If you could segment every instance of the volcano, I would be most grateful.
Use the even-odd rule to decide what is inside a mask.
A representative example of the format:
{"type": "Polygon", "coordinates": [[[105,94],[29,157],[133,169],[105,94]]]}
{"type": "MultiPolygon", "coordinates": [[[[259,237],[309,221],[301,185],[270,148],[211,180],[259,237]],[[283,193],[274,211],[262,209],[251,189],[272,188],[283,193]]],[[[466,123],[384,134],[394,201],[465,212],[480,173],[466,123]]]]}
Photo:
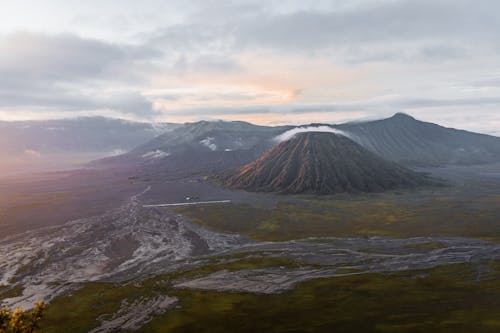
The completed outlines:
{"type": "Polygon", "coordinates": [[[330,194],[348,192],[380,192],[391,189],[404,188],[412,188],[432,182],[426,175],[412,171],[393,162],[387,161],[376,155],[347,137],[338,134],[319,132],[307,132],[295,136],[271,149],[257,160],[246,165],[235,172],[230,172],[223,176],[223,183],[228,187],[260,192],[274,192],[296,194],[302,193],[319,194],[330,194]]]}

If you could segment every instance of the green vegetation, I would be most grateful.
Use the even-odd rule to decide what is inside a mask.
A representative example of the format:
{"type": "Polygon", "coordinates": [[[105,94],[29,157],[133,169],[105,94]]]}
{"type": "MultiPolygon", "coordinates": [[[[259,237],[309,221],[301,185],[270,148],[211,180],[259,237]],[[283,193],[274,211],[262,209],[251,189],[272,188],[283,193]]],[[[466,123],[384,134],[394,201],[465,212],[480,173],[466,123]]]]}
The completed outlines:
{"type": "Polygon", "coordinates": [[[99,325],[98,317],[105,318],[118,311],[121,305],[124,300],[131,302],[138,299],[152,297],[160,293],[167,293],[169,281],[178,274],[170,276],[160,276],[138,283],[119,284],[95,282],[89,283],[85,283],[82,288],[70,294],[59,297],[49,303],[42,324],[45,333],[87,332],[99,325]],[[71,308],[71,312],[66,310],[71,308]]]}
{"type": "Polygon", "coordinates": [[[296,196],[292,201],[277,202],[272,208],[249,204],[233,204],[221,206],[193,206],[177,208],[176,212],[187,216],[197,223],[217,231],[243,234],[259,240],[278,241],[309,237],[363,235],[384,235],[396,237],[428,236],[432,235],[465,236],[500,240],[500,225],[497,218],[500,214],[500,205],[491,203],[499,201],[497,197],[479,197],[472,199],[463,199],[440,196],[422,198],[408,193],[398,195],[390,194],[367,196],[359,196],[354,199],[310,199],[296,196]]]}
{"type": "Polygon", "coordinates": [[[445,245],[439,242],[427,242],[429,243],[411,244],[407,245],[406,247],[410,249],[421,250],[431,250],[440,249],[445,247],[445,245]]]}
{"type": "MultiPolygon", "coordinates": [[[[86,283],[79,290],[55,299],[48,307],[42,323],[45,332],[87,332],[99,325],[99,319],[111,318],[125,299],[129,304],[144,298],[152,298],[162,294],[179,298],[179,306],[162,315],[157,316],[142,328],[143,332],[424,332],[500,332],[500,262],[452,265],[428,270],[385,274],[360,274],[305,282],[290,291],[276,295],[265,295],[231,292],[215,292],[172,289],[172,281],[203,276],[222,269],[235,270],[282,266],[295,268],[301,264],[284,257],[259,257],[259,253],[204,258],[205,262],[201,267],[154,277],[140,282],[122,284],[100,283],[86,283]]],[[[495,216],[500,216],[499,198],[486,196],[462,200],[456,197],[436,196],[411,196],[407,194],[391,194],[358,196],[354,199],[348,196],[316,198],[297,196],[274,205],[242,204],[182,207],[175,210],[192,218],[195,222],[218,231],[241,233],[260,240],[283,240],[317,236],[374,235],[408,236],[451,235],[500,239],[500,227],[495,216]]],[[[408,246],[416,250],[428,250],[443,247],[440,243],[431,242],[408,246]]],[[[347,274],[358,273],[350,267],[340,268],[339,272],[347,274]]]]}
{"type": "Polygon", "coordinates": [[[180,297],[180,306],[164,315],[157,317],[143,328],[143,332],[344,332],[451,332],[455,333],[484,332],[498,332],[500,328],[500,284],[498,280],[500,273],[496,272],[488,280],[476,282],[477,274],[474,267],[469,265],[454,265],[426,271],[408,272],[387,275],[370,274],[310,281],[297,286],[294,290],[278,295],[261,295],[242,293],[224,293],[184,290],[170,291],[169,295],[180,297]]]}
{"type": "Polygon", "coordinates": [[[0,286],[0,300],[3,299],[16,297],[21,296],[24,288],[21,286],[8,287],[6,286],[0,286]]]}
{"type": "MultiPolygon", "coordinates": [[[[410,271],[388,274],[363,274],[305,282],[290,291],[275,295],[263,295],[246,293],[179,290],[171,289],[172,280],[202,276],[221,269],[239,270],[275,266],[296,266],[283,258],[241,258],[231,256],[217,258],[213,264],[187,271],[154,277],[139,283],[120,284],[100,283],[88,283],[72,294],[56,298],[48,307],[42,323],[45,332],[86,332],[99,325],[98,317],[108,318],[119,309],[122,300],[130,301],[161,295],[176,296],[179,300],[179,306],[162,315],[156,317],[142,328],[143,332],[444,332],[498,332],[500,328],[500,262],[484,262],[476,264],[460,264],[419,271],[410,271]]],[[[349,268],[344,273],[354,273],[349,268]]]]}
{"type": "Polygon", "coordinates": [[[284,257],[258,258],[245,258],[241,259],[231,256],[220,257],[211,264],[206,266],[182,272],[178,272],[168,275],[160,275],[139,283],[120,284],[102,283],[87,283],[80,289],[71,294],[60,297],[51,302],[48,307],[42,324],[45,333],[87,332],[99,325],[98,317],[112,314],[118,310],[123,300],[127,300],[130,303],[143,297],[152,297],[159,294],[169,294],[173,291],[169,288],[171,280],[203,276],[222,269],[232,270],[253,269],[276,266],[293,267],[297,265],[284,257]],[[229,261],[224,263],[217,261],[229,261]]]}
{"type": "Polygon", "coordinates": [[[32,333],[41,332],[40,327],[40,323],[44,311],[45,305],[43,302],[38,302],[31,311],[25,311],[21,308],[17,308],[13,311],[6,309],[0,309],[0,333],[32,333]]]}

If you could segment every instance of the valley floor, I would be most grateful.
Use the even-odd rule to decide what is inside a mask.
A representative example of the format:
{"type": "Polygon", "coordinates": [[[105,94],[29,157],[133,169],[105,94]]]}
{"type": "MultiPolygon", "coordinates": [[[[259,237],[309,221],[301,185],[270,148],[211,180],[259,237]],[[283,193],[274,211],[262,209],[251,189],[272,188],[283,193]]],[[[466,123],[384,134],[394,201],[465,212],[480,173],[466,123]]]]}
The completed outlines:
{"type": "MultiPolygon", "coordinates": [[[[500,325],[497,316],[500,305],[500,224],[500,169],[496,166],[429,170],[449,181],[445,187],[370,195],[342,195],[326,197],[263,195],[222,189],[199,177],[168,179],[159,176],[137,177],[116,176],[96,185],[100,197],[115,195],[127,199],[120,205],[81,208],[81,216],[26,230],[22,225],[3,225],[9,232],[0,238],[0,298],[5,306],[30,306],[39,299],[50,301],[44,325],[46,332],[107,332],[136,330],[148,332],[227,332],[294,332],[425,332],[497,332],[500,325]],[[217,204],[176,207],[150,207],[146,205],[186,202],[186,197],[194,197],[196,201],[231,201],[217,204]]],[[[27,210],[32,203],[39,213],[67,202],[69,192],[87,199],[89,182],[74,188],[74,181],[62,180],[69,185],[56,188],[52,179],[36,181],[40,193],[30,199],[18,192],[27,210]],[[60,198],[54,202],[40,200],[49,196],[60,198]]],[[[20,216],[13,200],[2,205],[3,216],[20,216]]],[[[3,188],[15,188],[16,181],[0,183],[3,188]]],[[[23,182],[21,189],[30,187],[23,182]]]]}

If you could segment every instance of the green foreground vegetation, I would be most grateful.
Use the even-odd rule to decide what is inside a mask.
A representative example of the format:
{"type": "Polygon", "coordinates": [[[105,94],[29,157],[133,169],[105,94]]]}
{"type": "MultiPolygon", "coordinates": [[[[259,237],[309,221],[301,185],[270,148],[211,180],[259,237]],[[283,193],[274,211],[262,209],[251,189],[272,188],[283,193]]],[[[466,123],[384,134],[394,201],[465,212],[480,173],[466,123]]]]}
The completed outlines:
{"type": "Polygon", "coordinates": [[[201,269],[155,277],[140,283],[123,285],[104,283],[88,283],[72,294],[58,298],[49,304],[42,326],[45,332],[85,332],[99,325],[96,317],[116,312],[123,300],[133,301],[142,297],[161,295],[176,296],[179,300],[179,305],[164,314],[156,317],[142,328],[142,332],[424,332],[500,332],[500,263],[458,264],[421,271],[411,271],[388,274],[366,274],[308,281],[285,293],[273,295],[187,290],[175,290],[170,287],[173,280],[189,276],[204,275],[223,268],[232,269],[253,268],[293,264],[277,258],[253,258],[239,260],[226,264],[219,263],[201,269]]]}
{"type": "Polygon", "coordinates": [[[374,274],[359,275],[339,278],[310,281],[297,286],[294,290],[278,295],[262,295],[235,293],[221,293],[184,290],[171,293],[181,299],[181,307],[152,321],[144,328],[142,332],[427,332],[500,332],[500,283],[495,279],[479,282],[474,281],[478,274],[467,265],[456,265],[423,272],[408,272],[388,275],[374,274]]]}
{"type": "Polygon", "coordinates": [[[137,283],[122,284],[102,283],[85,283],[82,288],[71,294],[60,297],[49,303],[43,323],[44,332],[58,332],[62,333],[69,332],[87,332],[99,324],[98,317],[114,314],[118,310],[124,299],[130,303],[141,298],[147,298],[166,294],[170,296],[174,292],[170,287],[172,280],[201,276],[223,269],[236,270],[283,266],[295,268],[297,264],[285,258],[276,257],[266,258],[249,258],[239,259],[235,257],[219,257],[213,264],[187,271],[179,272],[167,275],[162,275],[137,283]],[[219,260],[229,262],[220,264],[219,260]],[[71,311],[64,310],[71,309],[71,311]]]}
{"type": "Polygon", "coordinates": [[[310,237],[364,235],[383,235],[395,237],[408,237],[437,235],[481,238],[485,239],[500,240],[500,225],[497,220],[500,215],[500,196],[489,196],[459,199],[453,197],[439,196],[424,199],[405,194],[401,195],[379,195],[365,198],[338,200],[301,199],[279,202],[272,207],[257,204],[202,205],[177,208],[176,212],[190,217],[194,222],[217,231],[243,234],[258,240],[279,241],[310,237]]]}

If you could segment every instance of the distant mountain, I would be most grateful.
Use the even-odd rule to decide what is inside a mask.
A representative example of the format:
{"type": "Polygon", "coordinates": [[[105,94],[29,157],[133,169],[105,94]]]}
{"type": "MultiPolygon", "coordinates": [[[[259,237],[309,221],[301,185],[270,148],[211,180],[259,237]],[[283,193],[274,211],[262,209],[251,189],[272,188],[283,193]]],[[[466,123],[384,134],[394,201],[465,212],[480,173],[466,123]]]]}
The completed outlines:
{"type": "Polygon", "coordinates": [[[230,187],[254,191],[290,193],[304,193],[329,194],[347,192],[378,192],[390,189],[413,187],[429,183],[429,179],[423,175],[382,159],[345,136],[332,133],[308,132],[299,134],[271,149],[260,158],[233,173],[226,174],[222,178],[224,184],[230,187]]]}
{"type": "Polygon", "coordinates": [[[247,150],[257,146],[268,146],[273,144],[270,140],[277,135],[291,127],[271,127],[254,125],[249,123],[238,121],[231,122],[223,121],[201,121],[187,124],[181,128],[159,136],[145,144],[138,147],[129,153],[133,155],[141,155],[145,153],[160,150],[171,153],[184,150],[189,147],[194,150],[207,151],[222,151],[247,150]]]}
{"type": "Polygon", "coordinates": [[[416,120],[410,116],[399,113],[390,118],[381,120],[337,125],[319,124],[312,124],[305,126],[282,126],[276,127],[260,126],[238,121],[233,122],[223,121],[203,121],[183,124],[138,146],[127,153],[97,161],[92,165],[101,167],[116,166],[133,166],[151,173],[161,172],[171,174],[190,174],[197,173],[208,174],[230,168],[240,167],[253,161],[283,140],[299,132],[322,131],[342,133],[381,158],[411,167],[422,166],[436,166],[450,164],[462,165],[487,163],[500,161],[500,138],[448,128],[416,120]]]}
{"type": "Polygon", "coordinates": [[[7,153],[17,153],[27,150],[34,151],[41,154],[45,153],[78,152],[109,152],[115,150],[127,151],[169,130],[176,128],[177,124],[160,123],[156,124],[135,122],[101,117],[82,117],[80,118],[36,121],[0,121],[0,152],[7,153]]]}
{"type": "Polygon", "coordinates": [[[97,162],[102,165],[121,165],[134,164],[181,173],[201,172],[206,173],[243,165],[253,160],[277,143],[272,138],[292,127],[270,127],[253,125],[245,122],[206,121],[188,123],[181,127],[163,134],[123,155],[110,158],[97,162]]]}
{"type": "Polygon", "coordinates": [[[402,113],[397,113],[392,118],[368,122],[350,123],[334,126],[336,128],[348,133],[351,138],[369,150],[384,158],[409,166],[436,166],[450,164],[462,165],[481,164],[500,161],[500,138],[466,131],[443,127],[435,124],[417,120],[410,116],[402,113]]]}
{"type": "Polygon", "coordinates": [[[0,121],[0,173],[10,173],[30,171],[41,171],[49,169],[66,168],[98,158],[123,153],[165,132],[181,126],[177,124],[161,123],[156,124],[135,122],[101,117],[81,117],[81,118],[35,121],[0,121]]]}

